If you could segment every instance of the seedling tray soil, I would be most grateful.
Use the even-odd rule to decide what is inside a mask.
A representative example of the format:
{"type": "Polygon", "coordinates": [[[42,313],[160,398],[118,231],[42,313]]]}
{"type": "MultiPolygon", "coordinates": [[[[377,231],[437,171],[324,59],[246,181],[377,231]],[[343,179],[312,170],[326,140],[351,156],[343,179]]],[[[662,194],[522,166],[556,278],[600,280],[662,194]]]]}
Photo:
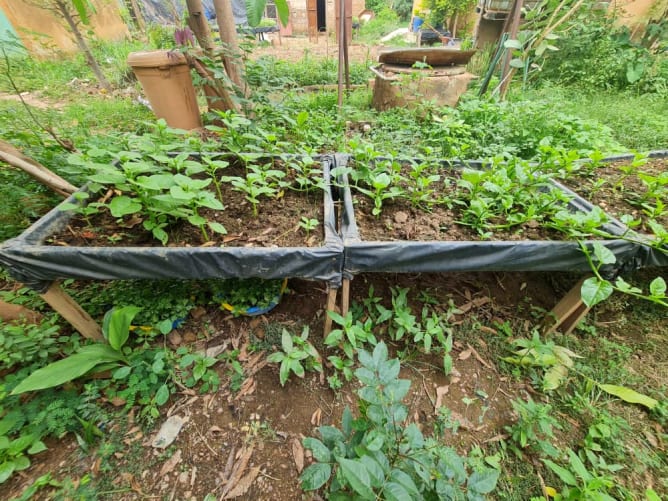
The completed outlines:
{"type": "MultiPolygon", "coordinates": [[[[343,201],[342,232],[345,253],[344,274],[348,277],[365,272],[400,272],[505,271],[566,271],[585,272],[591,269],[578,241],[563,241],[563,233],[529,227],[519,235],[513,235],[512,240],[482,240],[473,233],[459,229],[454,232],[450,229],[456,225],[450,215],[451,224],[445,232],[441,231],[442,224],[428,214],[422,216],[428,227],[427,235],[438,233],[441,239],[424,240],[416,223],[413,227],[412,240],[408,240],[405,233],[397,233],[396,209],[390,219],[390,227],[384,226],[385,238],[367,239],[357,223],[376,219],[372,214],[361,215],[370,202],[360,202],[363,196],[353,195],[347,175],[338,178],[343,201]],[[526,239],[527,232],[533,238],[556,236],[547,240],[526,239]],[[465,235],[471,235],[466,239],[460,239],[465,235]]],[[[665,255],[651,248],[619,238],[601,241],[616,255],[617,263],[605,268],[605,272],[613,274],[646,266],[668,266],[668,260],[665,255]]],[[[568,204],[569,211],[589,212],[594,208],[591,204],[558,183],[552,185],[573,198],[568,204]]],[[[606,232],[618,237],[627,234],[628,228],[612,217],[603,227],[606,232]]],[[[336,158],[337,167],[348,165],[349,158],[339,154],[336,158]]],[[[409,221],[413,212],[404,211],[400,219],[409,221]]],[[[454,165],[444,161],[444,173],[454,165]]],[[[466,166],[480,168],[480,163],[473,163],[466,166]]],[[[588,247],[593,246],[593,239],[585,242],[588,247]]],[[[382,228],[384,215],[384,209],[380,217],[382,228]]]]}
{"type": "MultiPolygon", "coordinates": [[[[226,184],[221,187],[225,208],[222,212],[206,208],[199,213],[206,219],[222,224],[228,232],[223,235],[210,232],[206,241],[199,229],[187,223],[177,224],[170,228],[168,246],[192,247],[204,245],[235,247],[315,247],[324,245],[325,233],[323,229],[323,203],[321,190],[312,190],[307,194],[285,189],[277,199],[262,200],[258,207],[258,216],[253,215],[252,207],[242,193],[233,190],[226,184]],[[301,217],[318,220],[318,225],[311,231],[307,231],[299,225],[301,217]]],[[[47,245],[113,247],[120,246],[142,246],[152,247],[161,244],[141,226],[141,221],[127,215],[120,226],[115,218],[106,213],[95,215],[89,224],[80,216],[72,217],[65,228],[45,241],[47,245]]]]}
{"type": "MultiPolygon", "coordinates": [[[[0,247],[0,261],[15,278],[41,291],[53,280],[69,278],[80,279],[168,279],[247,278],[254,277],[273,279],[294,277],[326,281],[334,285],[340,284],[343,257],[342,242],[336,231],[333,199],[328,183],[331,157],[324,156],[320,159],[326,188],[322,190],[317,208],[319,225],[313,232],[323,234],[322,243],[308,242],[308,237],[296,228],[300,218],[309,214],[292,210],[295,218],[288,232],[297,234],[301,246],[261,247],[267,243],[261,239],[275,230],[256,233],[246,218],[240,222],[239,230],[228,243],[243,241],[243,247],[221,246],[219,242],[202,246],[180,246],[152,247],[137,245],[129,246],[47,245],[48,239],[57,242],[72,221],[73,213],[55,208],[18,237],[4,242],[0,247]]],[[[278,201],[278,205],[285,211],[285,202],[278,201]]],[[[75,203],[75,197],[71,197],[66,203],[75,203]]]]}

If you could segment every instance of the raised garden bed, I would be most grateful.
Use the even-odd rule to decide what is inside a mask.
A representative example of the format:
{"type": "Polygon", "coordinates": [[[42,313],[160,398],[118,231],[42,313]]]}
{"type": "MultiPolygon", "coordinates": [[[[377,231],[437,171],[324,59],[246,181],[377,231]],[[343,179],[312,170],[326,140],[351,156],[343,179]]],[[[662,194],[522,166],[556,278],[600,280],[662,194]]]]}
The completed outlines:
{"type": "Polygon", "coordinates": [[[592,247],[593,241],[607,237],[602,243],[616,255],[617,262],[606,270],[611,273],[647,266],[668,264],[666,253],[626,239],[630,229],[616,219],[541,173],[539,166],[524,164],[508,167],[490,166],[483,169],[480,163],[462,164],[442,162],[424,166],[420,161],[390,162],[389,167],[386,160],[354,163],[349,157],[337,156],[337,167],[344,205],[342,229],[345,252],[344,273],[349,276],[364,272],[527,271],[589,271],[590,267],[580,244],[592,247]]]}
{"type": "Polygon", "coordinates": [[[563,184],[612,215],[619,219],[630,216],[630,222],[638,232],[652,234],[651,219],[668,229],[668,151],[656,151],[647,156],[625,155],[582,164],[574,176],[562,180],[563,184]]]}
{"type": "MultiPolygon", "coordinates": [[[[159,232],[145,221],[165,222],[161,217],[140,215],[131,211],[139,197],[124,195],[122,180],[117,180],[114,185],[97,192],[108,198],[103,208],[91,216],[75,208],[85,199],[99,200],[88,193],[92,191],[90,185],[51,211],[21,235],[0,245],[0,261],[16,279],[38,289],[44,289],[51,281],[65,278],[86,279],[190,279],[259,277],[269,279],[295,277],[326,281],[336,286],[340,281],[343,255],[342,242],[336,231],[333,200],[328,183],[331,157],[324,156],[312,168],[319,173],[319,188],[311,190],[307,196],[291,193],[287,184],[275,189],[274,198],[255,205],[249,198],[259,199],[262,194],[253,197],[238,191],[223,192],[223,200],[226,210],[216,211],[221,204],[211,192],[196,194],[204,201],[195,213],[185,211],[186,217],[161,227],[159,232]],[[111,220],[132,228],[109,228],[107,233],[100,231],[111,220]],[[83,215],[89,216],[90,224],[76,220],[83,215]],[[275,223],[287,220],[287,229],[275,223]],[[115,214],[106,211],[115,203],[115,214]],[[312,226],[307,230],[302,218],[312,226]],[[295,205],[294,198],[302,199],[295,205]],[[97,245],[88,245],[88,239],[97,245]]],[[[135,181],[146,184],[163,182],[158,178],[146,179],[156,172],[136,164],[129,167],[148,170],[146,178],[135,177],[135,181]]],[[[294,186],[300,180],[286,170],[281,177],[294,186]]],[[[160,202],[171,203],[161,192],[153,191],[149,195],[160,202]]],[[[219,177],[241,177],[237,166],[219,177]]],[[[99,176],[91,178],[93,182],[104,181],[104,175],[113,174],[114,169],[110,168],[99,176]]],[[[199,180],[200,173],[195,173],[192,179],[199,180]]],[[[182,192],[171,190],[170,196],[182,192]]]]}

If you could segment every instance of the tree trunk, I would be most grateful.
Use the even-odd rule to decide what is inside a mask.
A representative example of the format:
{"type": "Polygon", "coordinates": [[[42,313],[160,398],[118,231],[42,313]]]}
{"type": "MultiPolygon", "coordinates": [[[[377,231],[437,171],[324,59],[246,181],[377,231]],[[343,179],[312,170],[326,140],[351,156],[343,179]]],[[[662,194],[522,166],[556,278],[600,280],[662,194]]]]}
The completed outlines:
{"type": "Polygon", "coordinates": [[[214,47],[208,22],[205,15],[201,0],[186,0],[186,3],[189,14],[187,21],[188,25],[195,35],[200,45],[206,52],[210,52],[214,47]]]}
{"type": "Polygon", "coordinates": [[[187,56],[189,65],[194,68],[199,75],[209,83],[203,85],[203,89],[207,99],[207,103],[209,110],[219,110],[223,111],[228,110],[232,110],[238,113],[240,112],[239,106],[234,101],[231,97],[227,87],[231,87],[231,85],[226,86],[223,79],[215,79],[211,71],[206,68],[195,56],[187,56]]]}
{"type": "Polygon", "coordinates": [[[84,55],[87,63],[94,73],[100,84],[105,90],[109,91],[113,90],[94,57],[68,7],[64,0],[55,0],[55,3],[60,13],[67,23],[75,37],[77,44],[84,55]]]}
{"type": "Polygon", "coordinates": [[[456,10],[455,13],[451,16],[450,23],[450,30],[452,38],[455,38],[457,33],[458,13],[456,10]]]}
{"type": "Polygon", "coordinates": [[[125,0],[126,8],[127,8],[132,19],[138,30],[143,32],[145,29],[145,23],[140,9],[137,3],[137,0],[125,0]]]}
{"type": "Polygon", "coordinates": [[[233,83],[243,90],[245,86],[243,80],[240,65],[240,53],[230,0],[214,0],[214,8],[215,8],[221,41],[225,46],[225,51],[223,56],[223,60],[226,71],[233,83]]]}
{"type": "MultiPolygon", "coordinates": [[[[508,48],[507,51],[502,68],[501,81],[499,87],[499,89],[501,100],[504,100],[508,90],[513,73],[510,63],[512,56],[512,49],[508,48]]],[[[523,0],[515,0],[509,16],[510,21],[509,28],[509,39],[516,39],[521,18],[521,12],[523,5],[523,0]]]]}

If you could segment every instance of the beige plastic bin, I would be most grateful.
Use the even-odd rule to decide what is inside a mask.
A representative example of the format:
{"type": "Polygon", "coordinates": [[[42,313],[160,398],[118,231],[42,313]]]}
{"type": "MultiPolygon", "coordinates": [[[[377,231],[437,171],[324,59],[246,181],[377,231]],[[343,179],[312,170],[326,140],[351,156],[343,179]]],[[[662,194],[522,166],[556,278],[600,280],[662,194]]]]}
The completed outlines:
{"type": "Polygon", "coordinates": [[[183,54],[165,50],[130,52],[127,60],[141,84],[155,114],[159,118],[164,118],[169,126],[189,130],[202,126],[201,118],[194,87],[192,81],[188,64],[183,54]]]}

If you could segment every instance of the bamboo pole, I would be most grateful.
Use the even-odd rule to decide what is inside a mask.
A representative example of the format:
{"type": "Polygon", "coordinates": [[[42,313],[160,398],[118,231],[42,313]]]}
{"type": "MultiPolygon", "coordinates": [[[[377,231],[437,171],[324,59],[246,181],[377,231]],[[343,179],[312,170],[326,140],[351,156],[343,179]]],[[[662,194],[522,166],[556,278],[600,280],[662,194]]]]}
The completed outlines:
{"type": "MultiPolygon", "coordinates": [[[[510,64],[512,57],[512,51],[508,50],[506,54],[503,65],[500,87],[500,95],[502,99],[506,95],[513,73],[510,64]]],[[[521,12],[523,4],[523,0],[515,0],[512,10],[512,20],[510,24],[510,32],[509,39],[516,39],[521,17],[521,12]]]]}
{"type": "Polygon", "coordinates": [[[22,155],[20,157],[6,151],[4,144],[0,141],[0,161],[4,162],[12,166],[22,170],[41,183],[47,186],[57,193],[66,197],[77,191],[77,188],[42,165],[22,155]]]}

